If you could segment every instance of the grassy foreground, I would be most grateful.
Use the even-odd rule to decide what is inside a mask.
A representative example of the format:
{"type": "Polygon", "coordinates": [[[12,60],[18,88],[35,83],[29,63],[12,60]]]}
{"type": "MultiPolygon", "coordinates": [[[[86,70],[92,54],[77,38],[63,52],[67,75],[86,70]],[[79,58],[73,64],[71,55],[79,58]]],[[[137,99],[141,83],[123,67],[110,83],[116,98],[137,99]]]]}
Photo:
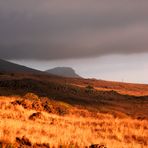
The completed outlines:
{"type": "Polygon", "coordinates": [[[86,110],[80,108],[69,106],[71,105],[61,102],[59,102],[48,99],[50,101],[45,101],[46,99],[35,98],[37,97],[32,95],[30,100],[27,95],[23,97],[0,97],[0,148],[10,147],[9,148],[21,147],[28,148],[26,147],[43,148],[55,147],[67,148],[71,147],[72,148],[78,147],[79,148],[88,147],[104,148],[102,147],[111,148],[148,148],[148,120],[146,119],[141,120],[133,119],[130,117],[123,117],[121,118],[112,116],[111,114],[96,113],[92,113],[86,110]]]}

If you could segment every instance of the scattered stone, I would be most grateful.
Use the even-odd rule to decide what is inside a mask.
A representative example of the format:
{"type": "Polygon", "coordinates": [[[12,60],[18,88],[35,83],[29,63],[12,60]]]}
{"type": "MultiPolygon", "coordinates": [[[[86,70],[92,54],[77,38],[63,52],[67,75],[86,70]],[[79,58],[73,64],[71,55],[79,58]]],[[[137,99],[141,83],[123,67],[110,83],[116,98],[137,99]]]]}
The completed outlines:
{"type": "Polygon", "coordinates": [[[20,148],[50,148],[50,146],[47,142],[47,144],[45,143],[41,144],[35,143],[37,144],[32,144],[29,140],[29,139],[24,136],[21,138],[17,137],[16,140],[16,142],[15,147],[20,148]]]}
{"type": "Polygon", "coordinates": [[[138,120],[145,120],[147,118],[143,117],[137,117],[138,120]]]}
{"type": "Polygon", "coordinates": [[[32,104],[32,109],[39,110],[37,111],[42,111],[43,109],[41,102],[38,100],[39,101],[34,101],[32,104]]]}
{"type": "Polygon", "coordinates": [[[11,102],[11,104],[16,105],[21,105],[26,109],[32,109],[32,105],[31,101],[27,100],[28,99],[24,99],[22,100],[18,100],[11,102]]]}
{"type": "Polygon", "coordinates": [[[17,146],[21,148],[24,147],[31,147],[32,145],[28,138],[27,139],[24,135],[22,138],[16,137],[16,143],[19,145],[17,146]]]}
{"type": "Polygon", "coordinates": [[[108,148],[103,145],[96,144],[92,144],[89,148],[108,148]]]}
{"type": "Polygon", "coordinates": [[[41,144],[35,144],[34,143],[33,148],[50,148],[50,145],[45,143],[41,144]]]}
{"type": "Polygon", "coordinates": [[[25,99],[24,99],[21,101],[21,105],[26,109],[32,109],[32,104],[29,100],[25,99]]]}
{"type": "Polygon", "coordinates": [[[38,113],[34,113],[28,117],[30,118],[28,119],[32,120],[41,119],[42,117],[42,113],[40,112],[36,112],[38,113]]]}

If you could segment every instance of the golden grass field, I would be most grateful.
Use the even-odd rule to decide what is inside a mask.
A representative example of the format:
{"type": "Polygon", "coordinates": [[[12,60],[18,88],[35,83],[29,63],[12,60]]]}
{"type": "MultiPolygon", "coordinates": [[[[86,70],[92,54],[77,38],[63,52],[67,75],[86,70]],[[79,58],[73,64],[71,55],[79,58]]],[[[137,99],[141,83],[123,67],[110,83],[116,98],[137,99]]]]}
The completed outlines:
{"type": "Polygon", "coordinates": [[[68,78],[46,75],[41,75],[12,73],[5,73],[0,75],[0,148],[76,148],[147,148],[148,146],[148,85],[140,84],[134,84],[90,79],[68,78]]]}
{"type": "Polygon", "coordinates": [[[11,103],[17,100],[22,100],[22,98],[18,96],[11,96],[7,97],[2,95],[0,98],[0,148],[4,148],[9,147],[9,148],[22,147],[26,148],[29,147],[37,147],[35,148],[44,147],[51,147],[72,148],[80,148],[91,147],[96,147],[91,144],[98,144],[98,147],[103,148],[103,147],[110,148],[148,148],[148,119],[139,120],[126,116],[122,118],[115,117],[110,114],[96,113],[94,114],[86,110],[80,108],[72,107],[69,105],[61,102],[57,102],[65,107],[67,107],[69,111],[65,115],[60,115],[56,113],[50,113],[46,111],[42,110],[36,110],[33,108],[27,108],[22,105],[11,103]]]}

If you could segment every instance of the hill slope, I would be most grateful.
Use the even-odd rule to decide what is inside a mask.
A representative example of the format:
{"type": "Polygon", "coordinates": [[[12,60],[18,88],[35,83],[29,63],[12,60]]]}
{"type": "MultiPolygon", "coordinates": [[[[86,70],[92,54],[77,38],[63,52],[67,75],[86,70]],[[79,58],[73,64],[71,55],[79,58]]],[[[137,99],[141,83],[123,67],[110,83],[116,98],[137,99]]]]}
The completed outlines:
{"type": "Polygon", "coordinates": [[[24,148],[83,148],[134,148],[147,148],[148,144],[148,138],[147,134],[148,128],[148,120],[138,120],[132,119],[128,117],[121,119],[114,117],[110,114],[98,113],[96,114],[85,110],[72,107],[62,102],[56,102],[47,97],[47,99],[36,96],[32,97],[28,94],[22,97],[0,97],[0,133],[2,133],[0,137],[0,148],[18,148],[16,147],[24,148]],[[64,112],[67,115],[63,115],[64,112]]]}
{"type": "Polygon", "coordinates": [[[68,67],[57,67],[46,71],[47,73],[52,74],[59,76],[68,77],[76,78],[80,78],[81,77],[77,74],[76,73],[72,68],[68,67]]]}
{"type": "Polygon", "coordinates": [[[10,72],[25,73],[40,73],[42,72],[28,67],[27,67],[17,64],[10,62],[9,62],[5,60],[0,59],[0,72],[10,72]]]}
{"type": "Polygon", "coordinates": [[[108,148],[112,147],[117,148],[123,147],[136,148],[147,148],[148,144],[148,138],[147,134],[148,130],[148,85],[131,84],[90,79],[75,78],[59,77],[60,76],[49,75],[22,73],[0,73],[0,132],[2,135],[0,138],[0,147],[23,147],[38,148],[61,147],[87,147],[92,148],[97,147],[108,148]]]}
{"type": "Polygon", "coordinates": [[[147,111],[148,113],[148,85],[128,84],[123,84],[115,82],[96,81],[92,83],[93,81],[85,79],[79,78],[67,78],[50,75],[43,75],[15,74],[12,76],[9,74],[4,75],[0,75],[0,95],[3,96],[19,95],[23,95],[28,92],[32,92],[40,96],[52,98],[57,101],[61,101],[65,102],[74,106],[80,106],[90,110],[110,113],[116,116],[117,114],[122,115],[128,115],[134,118],[148,118],[147,111]],[[138,95],[134,92],[138,92],[139,91],[138,95]]]}

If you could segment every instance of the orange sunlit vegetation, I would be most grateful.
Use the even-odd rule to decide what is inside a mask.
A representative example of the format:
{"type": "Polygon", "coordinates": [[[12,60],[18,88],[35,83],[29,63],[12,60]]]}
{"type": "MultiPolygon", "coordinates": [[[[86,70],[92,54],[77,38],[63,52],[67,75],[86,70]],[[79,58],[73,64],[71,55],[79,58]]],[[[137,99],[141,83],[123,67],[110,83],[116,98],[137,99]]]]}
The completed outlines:
{"type": "Polygon", "coordinates": [[[7,97],[0,97],[0,145],[3,147],[11,146],[12,147],[21,147],[25,146],[44,147],[42,146],[51,147],[85,147],[89,147],[94,144],[101,145],[108,148],[118,148],[122,147],[129,148],[146,148],[148,145],[148,120],[141,120],[133,119],[127,116],[121,116],[115,117],[110,114],[96,113],[83,109],[79,107],[74,107],[70,105],[63,102],[55,102],[51,100],[47,102],[42,102],[40,98],[36,95],[31,93],[27,93],[24,97],[15,96],[7,97]]]}

